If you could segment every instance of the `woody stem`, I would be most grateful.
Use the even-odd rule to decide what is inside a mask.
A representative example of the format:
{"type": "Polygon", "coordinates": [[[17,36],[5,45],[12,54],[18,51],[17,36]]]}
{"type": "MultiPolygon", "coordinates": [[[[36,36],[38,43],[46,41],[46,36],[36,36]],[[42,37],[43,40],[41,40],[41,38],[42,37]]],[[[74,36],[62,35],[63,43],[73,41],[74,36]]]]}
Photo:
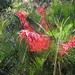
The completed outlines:
{"type": "Polygon", "coordinates": [[[54,68],[53,75],[57,74],[56,73],[57,61],[58,52],[59,48],[59,41],[58,44],[55,57],[54,68]]]}
{"type": "Polygon", "coordinates": [[[60,62],[58,61],[59,73],[59,75],[61,75],[61,69],[60,62]]]}

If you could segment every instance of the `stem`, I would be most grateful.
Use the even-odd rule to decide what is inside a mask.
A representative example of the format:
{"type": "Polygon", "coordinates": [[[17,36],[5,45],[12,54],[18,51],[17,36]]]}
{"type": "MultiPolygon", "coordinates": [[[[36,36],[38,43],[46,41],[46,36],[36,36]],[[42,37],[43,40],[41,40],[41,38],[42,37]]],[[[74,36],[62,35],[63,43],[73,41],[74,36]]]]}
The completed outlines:
{"type": "Polygon", "coordinates": [[[55,57],[54,68],[53,75],[57,74],[56,73],[57,61],[58,52],[59,48],[59,41],[58,44],[57,49],[55,57]]]}
{"type": "Polygon", "coordinates": [[[57,74],[56,73],[57,61],[58,54],[60,41],[62,29],[61,28],[60,33],[57,43],[57,48],[55,57],[54,68],[53,75],[57,74]]]}
{"type": "Polygon", "coordinates": [[[60,62],[58,61],[59,73],[59,75],[63,75],[61,73],[61,69],[60,62]]]}

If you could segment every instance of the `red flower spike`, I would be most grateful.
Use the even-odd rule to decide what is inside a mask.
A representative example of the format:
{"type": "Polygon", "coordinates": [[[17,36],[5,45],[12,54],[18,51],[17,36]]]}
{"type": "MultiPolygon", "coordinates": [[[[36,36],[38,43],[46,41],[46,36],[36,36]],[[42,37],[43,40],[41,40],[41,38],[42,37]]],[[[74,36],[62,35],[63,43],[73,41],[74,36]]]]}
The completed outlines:
{"type": "Polygon", "coordinates": [[[33,52],[40,52],[49,48],[49,40],[50,40],[48,36],[44,35],[41,35],[37,33],[31,32],[30,32],[27,38],[27,40],[26,40],[29,47],[29,50],[33,52]]]}
{"type": "Polygon", "coordinates": [[[40,6],[39,8],[39,5],[36,10],[36,13],[43,15],[47,14],[46,13],[46,7],[44,3],[41,8],[40,6]]]}
{"type": "Polygon", "coordinates": [[[36,12],[37,13],[41,14],[41,17],[39,21],[39,24],[42,25],[43,28],[47,31],[49,31],[49,23],[47,19],[45,18],[46,12],[46,7],[44,3],[42,6],[43,7],[37,7],[36,12]]]}
{"type": "Polygon", "coordinates": [[[39,34],[35,32],[31,32],[27,30],[22,30],[22,32],[21,30],[19,34],[20,40],[21,42],[24,37],[26,40],[26,42],[29,48],[29,51],[34,52],[40,52],[44,50],[47,50],[49,48],[50,44],[50,38],[48,36],[41,34],[39,34]]]}
{"type": "Polygon", "coordinates": [[[20,19],[21,23],[21,25],[25,23],[26,19],[28,16],[29,15],[25,12],[21,11],[17,11],[16,14],[20,19]]]}
{"type": "Polygon", "coordinates": [[[71,38],[68,43],[64,44],[61,44],[59,47],[59,53],[61,56],[66,55],[70,48],[74,47],[75,45],[75,36],[71,38]]]}

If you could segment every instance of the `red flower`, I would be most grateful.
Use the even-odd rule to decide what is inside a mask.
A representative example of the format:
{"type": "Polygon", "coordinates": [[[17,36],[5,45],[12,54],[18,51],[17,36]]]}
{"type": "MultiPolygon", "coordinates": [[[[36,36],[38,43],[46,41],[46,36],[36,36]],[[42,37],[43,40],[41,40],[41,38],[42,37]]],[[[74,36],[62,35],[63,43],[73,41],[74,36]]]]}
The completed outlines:
{"type": "Polygon", "coordinates": [[[44,3],[41,8],[40,6],[39,8],[39,5],[36,10],[36,13],[38,13],[42,15],[45,15],[46,13],[46,7],[44,3]]]}
{"type": "Polygon", "coordinates": [[[29,15],[25,12],[21,11],[17,11],[16,14],[19,18],[21,22],[21,24],[24,24],[26,20],[26,19],[28,16],[29,15]]]}
{"type": "Polygon", "coordinates": [[[39,24],[43,26],[42,27],[47,31],[49,30],[49,23],[47,19],[45,18],[46,12],[46,7],[44,3],[42,6],[43,7],[37,7],[36,12],[37,13],[41,14],[41,17],[39,21],[39,24]]]}
{"type": "Polygon", "coordinates": [[[75,36],[71,38],[68,43],[62,44],[58,47],[61,47],[59,49],[59,53],[60,55],[64,55],[67,54],[68,50],[69,52],[69,49],[75,46],[75,36]]]}
{"type": "Polygon", "coordinates": [[[49,48],[50,44],[50,40],[48,36],[41,34],[39,34],[35,32],[31,32],[27,30],[23,30],[19,32],[20,43],[24,37],[25,40],[26,38],[26,42],[30,51],[33,52],[40,52],[44,50],[47,50],[49,48]]]}
{"type": "Polygon", "coordinates": [[[49,37],[45,35],[41,35],[37,33],[31,32],[30,32],[28,36],[27,40],[26,40],[29,47],[30,51],[39,52],[43,50],[45,50],[49,48],[49,37]]]}

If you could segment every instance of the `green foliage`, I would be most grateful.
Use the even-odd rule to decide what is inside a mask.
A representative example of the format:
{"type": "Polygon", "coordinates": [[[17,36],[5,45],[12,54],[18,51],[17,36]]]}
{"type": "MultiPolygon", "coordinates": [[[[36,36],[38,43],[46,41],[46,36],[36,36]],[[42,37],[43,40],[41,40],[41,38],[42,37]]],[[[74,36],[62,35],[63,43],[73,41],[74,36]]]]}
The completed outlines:
{"type": "Polygon", "coordinates": [[[0,12],[5,9],[9,7],[12,7],[11,3],[12,5],[12,0],[0,0],[0,12]]]}
{"type": "MultiPolygon", "coordinates": [[[[12,13],[13,9],[18,10],[20,9],[25,10],[30,13],[29,17],[26,19],[32,24],[35,29],[35,30],[39,31],[39,26],[38,28],[37,24],[39,21],[40,17],[41,16],[36,14],[35,10],[30,8],[32,10],[30,12],[28,7],[24,9],[25,5],[23,8],[22,3],[13,6],[13,8],[11,11],[7,11],[1,14],[0,17],[0,74],[3,75],[52,75],[53,73],[54,59],[55,61],[56,52],[59,44],[65,42],[67,42],[71,36],[75,35],[75,18],[74,20],[75,14],[75,5],[72,3],[68,2],[64,2],[57,0],[55,0],[51,2],[51,6],[52,7],[48,8],[46,17],[50,22],[50,27],[51,27],[49,32],[48,33],[49,36],[53,36],[53,39],[50,45],[52,47],[48,50],[46,51],[39,53],[41,52],[34,53],[36,52],[30,52],[25,42],[25,40],[22,41],[22,45],[19,44],[19,41],[16,41],[17,36],[18,38],[17,32],[21,30],[20,25],[20,21],[18,17],[14,14],[12,13]],[[54,23],[56,27],[53,26],[54,23]]],[[[73,49],[70,49],[67,55],[62,56],[58,55],[57,58],[58,56],[56,63],[57,66],[56,75],[59,75],[59,61],[61,66],[60,66],[62,74],[65,75],[75,75],[75,48],[71,48],[73,49]]],[[[30,7],[30,5],[28,6],[30,7]]]]}
{"type": "Polygon", "coordinates": [[[52,22],[54,22],[57,17],[59,21],[62,21],[64,18],[64,20],[69,17],[70,17],[68,22],[67,23],[69,24],[71,22],[75,24],[74,22],[75,20],[74,16],[75,18],[75,13],[74,15],[75,11],[75,4],[69,1],[68,2],[55,1],[53,2],[50,3],[50,6],[51,4],[50,9],[49,8],[47,12],[48,16],[48,19],[52,22]],[[48,13],[49,13],[49,14],[48,15],[48,13]]]}

